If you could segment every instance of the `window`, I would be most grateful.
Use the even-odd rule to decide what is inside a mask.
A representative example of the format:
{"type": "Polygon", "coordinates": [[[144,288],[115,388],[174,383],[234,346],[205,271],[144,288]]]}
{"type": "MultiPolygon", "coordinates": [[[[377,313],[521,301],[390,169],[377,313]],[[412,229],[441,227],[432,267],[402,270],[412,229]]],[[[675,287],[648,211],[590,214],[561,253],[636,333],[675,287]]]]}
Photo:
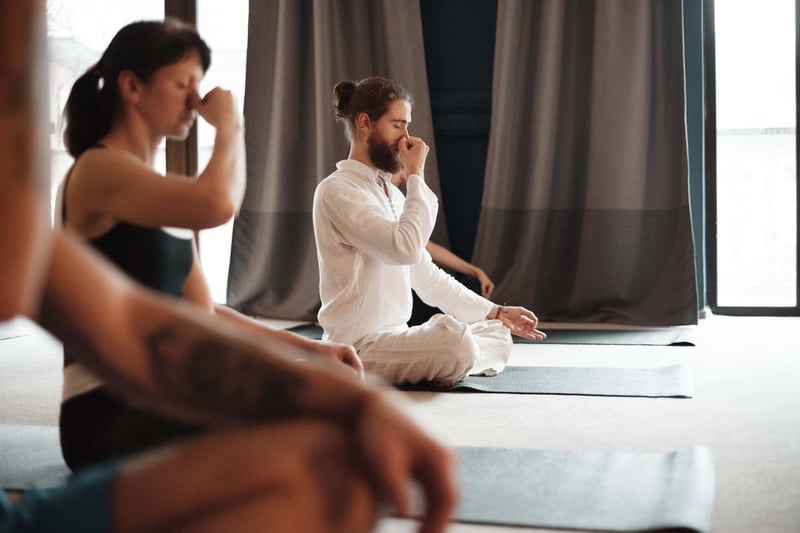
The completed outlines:
{"type": "MultiPolygon", "coordinates": [[[[242,111],[244,97],[248,19],[249,10],[247,1],[197,0],[197,28],[212,50],[211,66],[203,81],[202,90],[206,92],[217,85],[234,92],[242,111]]],[[[230,257],[233,220],[223,226],[201,231],[199,238],[199,248],[202,265],[210,286],[213,299],[219,303],[226,303],[227,281],[230,257]]],[[[215,130],[201,119],[198,122],[198,169],[202,170],[210,157],[213,146],[215,130]]]]}
{"type": "MultiPolygon", "coordinates": [[[[164,15],[164,0],[143,0],[122,3],[97,0],[84,0],[80,2],[65,0],[47,0],[47,33],[49,60],[49,88],[51,167],[51,208],[55,197],[56,190],[74,160],[66,151],[63,141],[63,110],[73,83],[92,65],[98,61],[110,41],[120,28],[132,21],[150,19],[162,19],[164,15]]],[[[157,169],[166,170],[165,145],[162,144],[157,156],[157,169]]]]}
{"type": "Polygon", "coordinates": [[[714,96],[716,127],[715,172],[715,190],[711,190],[715,204],[716,222],[715,268],[716,278],[709,281],[717,292],[709,299],[716,312],[732,311],[737,314],[773,314],[798,310],[797,234],[796,43],[795,0],[777,0],[757,4],[747,0],[714,1],[710,19],[713,23],[714,96]]]}

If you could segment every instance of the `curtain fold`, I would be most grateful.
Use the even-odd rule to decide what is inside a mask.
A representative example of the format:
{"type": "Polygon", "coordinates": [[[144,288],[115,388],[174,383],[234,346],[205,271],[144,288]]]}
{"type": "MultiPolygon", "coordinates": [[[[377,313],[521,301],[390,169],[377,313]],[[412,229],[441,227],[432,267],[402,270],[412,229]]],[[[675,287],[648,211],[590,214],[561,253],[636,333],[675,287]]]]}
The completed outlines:
{"type": "MultiPolygon", "coordinates": [[[[250,0],[247,69],[244,108],[248,187],[241,211],[234,224],[227,299],[230,306],[252,315],[301,320],[315,319],[319,304],[318,271],[311,216],[313,193],[317,183],[334,170],[336,161],[347,158],[349,147],[340,124],[335,121],[332,108],[332,90],[336,82],[347,79],[357,80],[376,74],[402,83],[414,97],[412,134],[422,137],[432,148],[426,164],[426,181],[440,197],[423,43],[419,0],[250,0]]],[[[447,242],[441,206],[434,240],[447,242]]]]}
{"type": "Polygon", "coordinates": [[[694,324],[697,320],[697,301],[688,189],[681,2],[660,0],[499,0],[493,87],[492,121],[482,204],[473,262],[483,266],[497,283],[495,300],[529,306],[544,320],[656,325],[694,324]]]}

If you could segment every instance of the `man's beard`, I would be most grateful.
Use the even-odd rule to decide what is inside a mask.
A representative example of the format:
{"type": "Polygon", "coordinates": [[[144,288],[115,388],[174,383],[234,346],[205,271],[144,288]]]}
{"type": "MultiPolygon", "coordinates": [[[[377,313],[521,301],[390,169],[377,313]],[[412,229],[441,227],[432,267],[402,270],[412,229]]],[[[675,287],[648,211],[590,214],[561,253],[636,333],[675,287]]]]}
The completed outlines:
{"type": "Polygon", "coordinates": [[[371,161],[379,170],[392,174],[398,171],[402,168],[402,164],[397,153],[391,145],[377,135],[377,132],[372,132],[367,141],[368,154],[371,161]]]}

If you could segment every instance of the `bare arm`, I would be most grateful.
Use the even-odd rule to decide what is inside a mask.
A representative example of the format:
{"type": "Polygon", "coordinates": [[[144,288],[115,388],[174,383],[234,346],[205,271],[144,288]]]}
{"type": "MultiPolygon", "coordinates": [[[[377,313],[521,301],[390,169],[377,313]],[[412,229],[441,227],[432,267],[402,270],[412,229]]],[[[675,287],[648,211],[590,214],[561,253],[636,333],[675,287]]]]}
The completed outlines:
{"type": "Polygon", "coordinates": [[[350,345],[339,343],[323,342],[306,338],[292,332],[273,328],[255,319],[249,317],[227,306],[215,304],[213,300],[204,274],[201,267],[198,253],[195,245],[193,265],[189,275],[184,284],[184,296],[186,300],[196,303],[202,308],[223,319],[245,328],[261,338],[261,342],[271,342],[276,339],[333,361],[341,362],[352,368],[359,377],[364,378],[363,365],[354,348],[350,345]]]}
{"type": "Polygon", "coordinates": [[[235,108],[235,101],[231,92],[216,87],[204,97],[198,108],[198,113],[210,124],[216,128],[216,133],[214,145],[211,156],[206,167],[200,175],[198,182],[206,180],[218,186],[219,193],[229,200],[237,213],[245,193],[246,175],[246,159],[244,143],[242,120],[235,108]]]}
{"type": "Polygon", "coordinates": [[[452,453],[417,427],[384,393],[369,387],[334,365],[299,363],[295,360],[305,354],[287,343],[260,343],[246,330],[216,319],[194,305],[168,300],[135,285],[78,242],[63,234],[57,234],[39,322],[64,341],[79,342],[86,348],[83,362],[103,377],[116,391],[192,421],[261,420],[302,416],[323,418],[343,425],[353,439],[353,443],[380,495],[403,514],[409,511],[408,483],[414,479],[421,484],[427,499],[424,531],[443,532],[457,500],[452,453]]]}
{"type": "Polygon", "coordinates": [[[426,248],[430,254],[433,261],[438,265],[473,277],[477,277],[476,273],[478,268],[459,257],[446,248],[431,241],[428,241],[426,248]]]}
{"type": "Polygon", "coordinates": [[[49,220],[45,203],[42,199],[47,190],[47,161],[44,153],[48,146],[45,114],[37,111],[36,102],[47,102],[46,85],[43,2],[27,1],[5,1],[0,4],[0,294],[0,321],[21,314],[32,313],[41,286],[42,260],[47,256],[49,244],[49,220]]]}
{"type": "Polygon", "coordinates": [[[155,407],[197,421],[258,419],[299,414],[345,420],[363,398],[374,393],[336,365],[299,363],[298,359],[308,359],[308,353],[277,339],[267,345],[245,328],[220,320],[194,306],[166,300],[133,284],[122,274],[108,267],[101,259],[68,236],[57,233],[40,322],[62,340],[82,346],[86,359],[81,361],[99,374],[120,393],[139,400],[146,399],[155,407]]]}
{"type": "Polygon", "coordinates": [[[216,315],[227,319],[249,329],[269,342],[276,339],[326,359],[343,363],[352,369],[356,375],[363,379],[364,375],[363,364],[352,345],[333,342],[325,342],[305,337],[290,331],[273,328],[257,320],[247,316],[229,307],[222,305],[216,305],[214,311],[216,315]]]}
{"type": "Polygon", "coordinates": [[[89,149],[79,158],[71,172],[65,198],[69,226],[88,238],[104,232],[108,225],[98,227],[98,219],[103,217],[148,226],[168,226],[196,229],[215,227],[229,220],[239,210],[245,189],[245,162],[243,129],[230,92],[215,88],[204,99],[197,109],[216,129],[215,143],[209,163],[197,179],[170,173],[164,176],[127,150],[125,146],[117,146],[112,142],[104,149],[89,149]]]}
{"type": "Polygon", "coordinates": [[[430,254],[434,263],[445,268],[476,278],[480,284],[481,288],[481,295],[485,298],[490,298],[494,288],[494,283],[482,269],[472,264],[461,258],[447,249],[429,240],[425,248],[430,254]]]}

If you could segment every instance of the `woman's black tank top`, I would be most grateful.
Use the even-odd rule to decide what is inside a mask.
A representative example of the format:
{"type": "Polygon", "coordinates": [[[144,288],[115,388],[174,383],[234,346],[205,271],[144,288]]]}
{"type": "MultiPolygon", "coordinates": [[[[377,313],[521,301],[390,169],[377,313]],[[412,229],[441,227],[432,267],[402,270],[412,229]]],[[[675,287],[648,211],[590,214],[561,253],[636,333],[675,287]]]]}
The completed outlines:
{"type": "MultiPolygon", "coordinates": [[[[107,259],[136,281],[158,292],[180,298],[183,298],[183,286],[192,268],[194,256],[192,239],[178,237],[159,227],[146,227],[122,221],[115,224],[108,232],[86,241],[107,259]]],[[[71,363],[73,359],[65,347],[65,365],[71,363]]],[[[62,222],[66,220],[66,205],[60,205],[62,222]]],[[[65,179],[63,196],[66,197],[66,187],[71,173],[71,169],[65,179]]],[[[97,144],[97,148],[106,148],[101,144],[97,144]]]]}
{"type": "Polygon", "coordinates": [[[108,231],[99,237],[87,240],[90,244],[118,267],[138,282],[158,291],[181,298],[183,297],[183,285],[191,269],[193,261],[192,240],[173,236],[160,228],[144,227],[125,222],[119,222],[108,231]]]}

